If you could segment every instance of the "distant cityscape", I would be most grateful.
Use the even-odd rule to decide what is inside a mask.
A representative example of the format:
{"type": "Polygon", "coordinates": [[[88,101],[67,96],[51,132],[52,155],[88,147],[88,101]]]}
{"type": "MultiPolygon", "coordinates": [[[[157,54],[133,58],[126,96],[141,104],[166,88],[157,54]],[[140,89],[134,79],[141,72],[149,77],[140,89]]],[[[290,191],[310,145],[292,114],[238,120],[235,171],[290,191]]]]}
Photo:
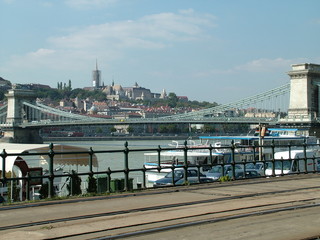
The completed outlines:
{"type": "MultiPolygon", "coordinates": [[[[73,91],[71,79],[68,83],[57,82],[57,88],[51,88],[50,86],[42,84],[12,84],[11,82],[0,77],[0,90],[4,92],[9,89],[16,88],[45,92],[43,91],[48,91],[47,95],[38,97],[37,101],[52,107],[65,111],[78,114],[90,115],[94,117],[118,119],[141,118],[153,118],[185,113],[199,110],[205,107],[215,107],[218,103],[208,103],[205,106],[200,104],[192,105],[187,96],[178,96],[174,93],[167,94],[164,88],[161,93],[153,93],[150,89],[139,86],[137,82],[131,87],[124,87],[119,84],[115,84],[113,79],[111,85],[105,85],[101,80],[101,72],[96,61],[95,69],[92,72],[91,87],[85,87],[81,90],[87,92],[97,92],[103,95],[102,99],[96,99],[93,97],[81,97],[81,93],[72,97],[68,97],[67,94],[62,95],[61,99],[57,99],[53,100],[49,95],[49,91],[59,91],[65,93],[73,91]]],[[[214,112],[213,115],[218,116],[266,117],[275,117],[275,112],[262,111],[252,108],[249,109],[233,109],[223,112],[214,112]]]]}
{"type": "MultiPolygon", "coordinates": [[[[85,87],[82,89],[89,92],[96,91],[103,93],[106,99],[102,100],[98,100],[93,98],[87,98],[83,99],[77,96],[73,98],[66,97],[59,100],[59,104],[48,97],[37,98],[37,100],[49,106],[73,113],[86,114],[96,117],[107,118],[119,118],[123,119],[132,118],[142,118],[167,116],[169,115],[199,110],[199,107],[175,107],[159,104],[156,106],[145,105],[144,102],[158,102],[168,100],[169,97],[164,88],[161,93],[154,93],[150,89],[140,86],[136,81],[132,87],[124,87],[119,84],[115,84],[114,79],[110,85],[106,85],[101,80],[101,71],[98,67],[98,63],[96,61],[96,67],[92,72],[91,87],[85,87]]],[[[38,90],[51,90],[55,89],[63,91],[64,90],[72,90],[72,83],[70,79],[68,83],[58,82],[57,84],[57,88],[52,88],[48,85],[31,83],[29,84],[12,84],[11,82],[0,77],[0,89],[5,91],[11,88],[17,88],[37,91],[38,90]]],[[[177,101],[186,103],[189,101],[187,96],[175,96],[177,101]]]]}

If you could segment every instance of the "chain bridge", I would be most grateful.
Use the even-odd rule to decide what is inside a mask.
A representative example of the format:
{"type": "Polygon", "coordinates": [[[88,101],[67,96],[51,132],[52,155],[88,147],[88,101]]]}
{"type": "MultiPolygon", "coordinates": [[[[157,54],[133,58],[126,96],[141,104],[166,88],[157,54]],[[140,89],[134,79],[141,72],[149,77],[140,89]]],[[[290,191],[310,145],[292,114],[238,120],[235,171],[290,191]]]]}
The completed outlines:
{"type": "Polygon", "coordinates": [[[267,124],[318,124],[318,117],[320,113],[320,65],[312,64],[297,64],[292,66],[293,69],[288,74],[291,78],[291,82],[282,86],[231,103],[218,105],[218,106],[197,111],[155,118],[129,119],[113,119],[97,118],[86,115],[75,114],[59,110],[45,105],[36,101],[35,93],[29,90],[17,89],[10,89],[6,95],[8,100],[6,105],[0,107],[0,126],[4,134],[2,141],[19,142],[40,142],[39,129],[50,126],[92,125],[151,124],[180,123],[187,123],[191,124],[200,123],[237,123],[256,124],[260,123],[267,124]]]}

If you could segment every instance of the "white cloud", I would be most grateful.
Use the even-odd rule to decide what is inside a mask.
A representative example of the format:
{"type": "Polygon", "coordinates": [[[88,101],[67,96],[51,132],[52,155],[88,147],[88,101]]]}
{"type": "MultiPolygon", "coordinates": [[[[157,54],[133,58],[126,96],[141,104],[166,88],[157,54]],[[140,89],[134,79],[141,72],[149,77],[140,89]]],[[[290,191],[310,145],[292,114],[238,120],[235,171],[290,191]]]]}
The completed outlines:
{"type": "Polygon", "coordinates": [[[274,59],[260,58],[262,59],[257,59],[249,62],[242,65],[236,66],[234,69],[237,71],[258,72],[268,72],[277,70],[282,69],[287,69],[291,67],[289,65],[297,63],[304,62],[307,60],[302,58],[298,59],[288,59],[278,58],[274,59]]]}
{"type": "Polygon", "coordinates": [[[126,54],[131,53],[136,50],[160,50],[171,47],[180,42],[201,40],[208,37],[207,33],[208,29],[214,27],[214,17],[211,15],[200,15],[191,10],[175,13],[163,13],[146,16],[139,19],[104,23],[102,24],[80,27],[75,26],[66,30],[67,34],[48,38],[45,47],[25,54],[12,56],[10,60],[6,63],[8,69],[18,68],[22,70],[29,71],[41,68],[47,72],[59,70],[60,71],[75,71],[88,68],[88,62],[95,62],[96,57],[106,65],[121,58],[127,61],[131,61],[126,54]]]}
{"type": "Polygon", "coordinates": [[[35,52],[31,52],[30,55],[34,57],[42,57],[47,56],[51,54],[55,53],[55,50],[50,49],[46,49],[40,48],[42,49],[39,49],[35,52]]]}
{"type": "Polygon", "coordinates": [[[14,0],[1,0],[5,3],[7,4],[11,4],[16,1],[14,0]]]}
{"type": "Polygon", "coordinates": [[[108,7],[109,5],[113,4],[119,0],[65,0],[66,5],[67,5],[72,8],[79,9],[95,8],[104,7],[108,7]]]}
{"type": "Polygon", "coordinates": [[[205,35],[205,28],[214,26],[212,16],[201,16],[189,11],[187,14],[183,13],[178,14],[170,13],[163,13],[146,16],[140,19],[136,20],[123,21],[107,23],[85,27],[85,28],[73,31],[69,35],[58,37],[53,37],[49,39],[50,43],[59,48],[82,49],[94,49],[99,48],[103,50],[108,47],[119,48],[156,48],[163,48],[170,45],[170,42],[187,41],[199,39],[205,35]]]}

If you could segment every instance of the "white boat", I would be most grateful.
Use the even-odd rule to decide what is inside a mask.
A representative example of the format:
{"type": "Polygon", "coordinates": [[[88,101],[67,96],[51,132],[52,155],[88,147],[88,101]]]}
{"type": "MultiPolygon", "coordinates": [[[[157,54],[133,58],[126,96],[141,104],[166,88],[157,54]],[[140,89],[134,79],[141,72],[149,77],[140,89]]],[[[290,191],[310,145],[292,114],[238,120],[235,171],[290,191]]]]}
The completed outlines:
{"type": "MultiPolygon", "coordinates": [[[[288,146],[290,145],[291,149],[302,150],[305,143],[310,147],[307,148],[318,148],[316,136],[311,136],[305,135],[306,131],[301,129],[272,128],[268,129],[268,134],[262,137],[257,133],[251,136],[201,136],[199,137],[201,144],[206,145],[221,146],[230,147],[232,142],[234,143],[236,156],[235,162],[246,160],[253,160],[253,158],[245,158],[241,157],[241,153],[253,153],[257,154],[254,156],[255,160],[265,160],[272,159],[273,152],[286,151],[288,150],[288,146]],[[272,148],[272,144],[274,144],[274,148],[272,148]]],[[[222,150],[226,155],[230,155],[227,149],[222,150]]],[[[232,160],[229,156],[229,161],[226,156],[226,163],[232,162],[232,160]]]]}
{"type": "MultiPolygon", "coordinates": [[[[245,163],[257,161],[261,161],[271,159],[274,152],[288,150],[288,144],[292,145],[292,149],[302,149],[304,143],[311,144],[316,144],[316,138],[311,136],[306,136],[301,133],[306,133],[298,129],[270,128],[266,136],[262,137],[255,133],[253,136],[200,136],[197,144],[195,141],[187,144],[188,149],[187,154],[187,159],[188,165],[203,165],[215,164],[226,164],[234,162],[239,163],[245,163]],[[231,150],[231,143],[234,143],[235,149],[233,154],[231,150]],[[210,157],[209,146],[213,147],[210,157]],[[273,143],[275,148],[270,147],[273,143]]],[[[147,182],[153,182],[163,177],[174,168],[178,167],[182,167],[185,165],[184,154],[184,144],[179,144],[176,140],[174,143],[169,145],[177,148],[173,150],[162,150],[159,155],[157,152],[145,153],[145,161],[144,165],[147,170],[146,174],[147,182]]],[[[200,172],[205,173],[209,170],[209,166],[204,168],[200,167],[200,172]]]]}
{"type": "MultiPolygon", "coordinates": [[[[157,152],[145,153],[145,160],[144,167],[147,169],[146,174],[147,182],[152,183],[161,178],[165,176],[167,173],[172,171],[172,168],[177,168],[185,166],[185,155],[184,151],[180,150],[170,150],[168,151],[164,151],[160,152],[160,165],[161,169],[158,170],[158,165],[159,167],[158,160],[159,155],[157,152]]],[[[187,152],[187,159],[186,159],[188,166],[197,165],[209,164],[209,158],[210,156],[209,151],[201,151],[192,149],[187,152]]],[[[207,171],[202,167],[201,170],[203,172],[207,171]]]]}
{"type": "MultiPolygon", "coordinates": [[[[48,154],[50,149],[48,144],[23,144],[1,143],[0,145],[10,156],[5,157],[5,169],[7,178],[20,177],[25,177],[28,173],[33,176],[37,176],[48,175],[49,164],[50,158],[48,154]],[[26,153],[34,154],[36,155],[23,155],[26,153]]],[[[74,153],[77,152],[88,152],[88,149],[80,147],[65,145],[54,145],[54,175],[63,174],[63,167],[67,165],[80,166],[89,166],[89,154],[83,153],[74,153]]],[[[17,181],[9,181],[7,185],[5,186],[0,183],[0,196],[6,201],[9,199],[13,199],[14,189],[18,195],[17,199],[20,201],[25,200],[26,194],[26,181],[22,180],[17,181]]],[[[32,198],[36,198],[37,192],[48,179],[46,178],[42,179],[38,179],[32,180],[31,185],[30,194],[32,198]]],[[[61,190],[62,178],[60,177],[54,177],[54,186],[56,189],[56,193],[59,194],[61,190]]],[[[97,157],[93,154],[92,163],[92,167],[98,167],[97,157]]],[[[2,160],[0,157],[0,172],[2,175],[3,167],[2,160]]]]}

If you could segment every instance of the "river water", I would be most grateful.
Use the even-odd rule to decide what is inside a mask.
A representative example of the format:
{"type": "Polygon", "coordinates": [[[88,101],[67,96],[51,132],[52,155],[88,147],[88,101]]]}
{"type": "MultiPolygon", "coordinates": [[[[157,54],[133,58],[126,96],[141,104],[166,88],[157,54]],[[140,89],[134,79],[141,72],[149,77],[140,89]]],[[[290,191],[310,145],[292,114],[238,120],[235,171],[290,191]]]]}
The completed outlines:
{"type": "MultiPolygon", "coordinates": [[[[125,157],[123,152],[117,152],[115,153],[98,153],[96,154],[98,161],[98,168],[94,168],[93,171],[106,171],[109,167],[112,171],[117,170],[123,170],[125,165],[125,157]]],[[[56,144],[64,144],[74,146],[87,148],[89,150],[90,146],[94,151],[125,150],[125,141],[121,141],[92,141],[90,142],[74,141],[56,142],[56,144]]],[[[172,143],[172,140],[128,140],[128,146],[129,150],[144,149],[155,149],[159,146],[163,148],[169,147],[168,143],[172,143]]],[[[129,169],[133,169],[142,168],[145,160],[144,155],[145,151],[134,151],[129,153],[128,160],[129,158],[129,169]]],[[[72,169],[79,173],[88,172],[89,170],[89,166],[64,166],[64,172],[71,172],[72,169]]],[[[130,172],[128,177],[133,178],[134,187],[137,183],[141,183],[143,179],[142,176],[142,172],[130,172]]],[[[113,178],[124,178],[124,173],[115,173],[110,176],[113,178]]],[[[85,180],[88,176],[83,176],[82,181],[85,185],[85,180]]],[[[180,139],[179,143],[184,143],[180,139]]]]}

